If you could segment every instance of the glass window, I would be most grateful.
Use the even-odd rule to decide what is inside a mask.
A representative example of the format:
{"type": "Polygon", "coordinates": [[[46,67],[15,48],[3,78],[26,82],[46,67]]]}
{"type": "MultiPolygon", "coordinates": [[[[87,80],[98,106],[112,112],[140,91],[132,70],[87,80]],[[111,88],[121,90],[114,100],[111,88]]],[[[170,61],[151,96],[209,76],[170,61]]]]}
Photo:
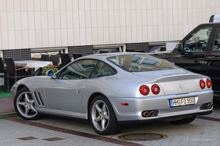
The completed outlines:
{"type": "Polygon", "coordinates": [[[214,44],[212,50],[214,52],[220,52],[220,27],[218,27],[215,39],[214,40],[214,44]]]}
{"type": "Polygon", "coordinates": [[[138,56],[134,56],[132,59],[132,62],[137,62],[142,58],[138,56]]]}
{"type": "Polygon", "coordinates": [[[123,69],[130,72],[141,72],[157,70],[161,70],[174,69],[178,68],[178,67],[171,63],[165,60],[161,59],[145,54],[139,54],[135,55],[122,55],[110,57],[107,59],[123,69]]]}
{"type": "Polygon", "coordinates": [[[78,61],[73,63],[61,71],[60,76],[59,74],[59,79],[85,79],[89,78],[89,76],[91,72],[97,63],[99,61],[95,60],[80,60],[78,61]]]}
{"type": "Polygon", "coordinates": [[[90,77],[92,78],[106,76],[113,75],[117,73],[115,70],[116,69],[114,69],[105,63],[101,61],[100,61],[97,66],[93,71],[94,72],[92,72],[90,77]]]}
{"type": "Polygon", "coordinates": [[[145,59],[141,62],[145,64],[149,64],[153,65],[159,63],[159,61],[147,58],[143,58],[145,59]]]}
{"type": "Polygon", "coordinates": [[[213,28],[211,27],[204,27],[206,28],[201,28],[193,33],[187,38],[183,44],[184,46],[184,51],[187,52],[205,52],[205,50],[207,46],[209,38],[213,28]]]}

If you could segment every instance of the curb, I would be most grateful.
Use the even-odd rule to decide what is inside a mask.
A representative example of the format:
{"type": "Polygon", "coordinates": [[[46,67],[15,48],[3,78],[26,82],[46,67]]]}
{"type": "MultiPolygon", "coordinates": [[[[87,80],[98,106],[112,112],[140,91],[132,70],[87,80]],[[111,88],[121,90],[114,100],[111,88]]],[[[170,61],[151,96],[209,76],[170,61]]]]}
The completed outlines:
{"type": "Polygon", "coordinates": [[[12,112],[8,113],[0,113],[0,119],[4,119],[13,117],[17,117],[18,116],[16,112],[12,112]]]}

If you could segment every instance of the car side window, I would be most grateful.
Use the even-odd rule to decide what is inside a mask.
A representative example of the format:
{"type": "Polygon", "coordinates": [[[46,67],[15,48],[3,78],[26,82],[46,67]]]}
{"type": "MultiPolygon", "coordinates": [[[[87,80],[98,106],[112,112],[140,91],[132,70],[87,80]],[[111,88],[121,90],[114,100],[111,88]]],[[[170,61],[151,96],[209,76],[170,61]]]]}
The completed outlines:
{"type": "Polygon", "coordinates": [[[91,74],[91,76],[89,77],[93,78],[106,76],[113,75],[117,73],[115,69],[112,68],[112,67],[101,61],[100,61],[96,67],[91,74]]]}
{"type": "Polygon", "coordinates": [[[74,62],[61,71],[61,73],[60,73],[58,78],[61,79],[85,79],[89,78],[89,76],[93,69],[96,65],[98,61],[96,60],[81,60],[74,62]]]}
{"type": "Polygon", "coordinates": [[[212,31],[213,27],[203,27],[205,28],[201,28],[197,30],[188,37],[185,41],[183,45],[184,45],[184,51],[187,52],[205,52],[209,39],[210,35],[212,31]]]}
{"type": "Polygon", "coordinates": [[[220,54],[220,27],[218,27],[214,41],[214,46],[213,44],[212,52],[219,52],[220,54]]]}

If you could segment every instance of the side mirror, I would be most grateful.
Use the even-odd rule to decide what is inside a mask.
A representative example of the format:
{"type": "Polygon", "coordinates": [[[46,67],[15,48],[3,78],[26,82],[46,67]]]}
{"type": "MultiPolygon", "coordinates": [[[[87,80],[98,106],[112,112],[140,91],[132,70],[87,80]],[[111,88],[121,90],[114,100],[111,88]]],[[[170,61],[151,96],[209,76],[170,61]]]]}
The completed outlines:
{"type": "Polygon", "coordinates": [[[183,43],[178,43],[175,48],[177,51],[182,52],[183,50],[183,43]]]}
{"type": "Polygon", "coordinates": [[[178,43],[175,48],[174,47],[173,53],[179,53],[184,54],[184,52],[183,43],[178,43]]]}
{"type": "Polygon", "coordinates": [[[60,72],[56,73],[55,75],[55,73],[53,74],[52,79],[58,79],[60,74],[60,72]]]}

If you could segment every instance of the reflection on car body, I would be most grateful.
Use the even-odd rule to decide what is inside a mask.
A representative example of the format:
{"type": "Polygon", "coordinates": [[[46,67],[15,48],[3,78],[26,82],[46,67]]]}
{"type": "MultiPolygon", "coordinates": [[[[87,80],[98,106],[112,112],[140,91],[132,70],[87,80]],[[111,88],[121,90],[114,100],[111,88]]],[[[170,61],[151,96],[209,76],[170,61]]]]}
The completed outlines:
{"type": "Polygon", "coordinates": [[[140,55],[121,55],[117,57],[119,58],[113,58],[116,56],[108,58],[109,60],[113,62],[117,65],[128,71],[133,72],[141,72],[153,70],[157,70],[159,67],[160,71],[162,69],[172,69],[177,68],[179,67],[175,66],[169,62],[165,60],[159,59],[156,58],[151,56],[147,56],[143,54],[138,54],[140,55]]]}

